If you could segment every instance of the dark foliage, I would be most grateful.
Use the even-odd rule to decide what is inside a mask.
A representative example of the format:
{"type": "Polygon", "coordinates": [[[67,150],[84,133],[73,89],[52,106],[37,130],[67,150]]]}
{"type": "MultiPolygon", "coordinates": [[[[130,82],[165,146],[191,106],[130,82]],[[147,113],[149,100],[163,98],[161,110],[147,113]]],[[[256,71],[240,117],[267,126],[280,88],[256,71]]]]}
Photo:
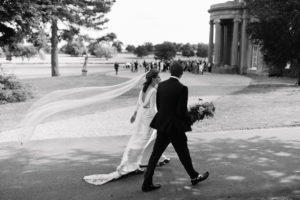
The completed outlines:
{"type": "Polygon", "coordinates": [[[127,45],[126,50],[129,52],[133,53],[135,50],[135,46],[133,45],[127,45]]]}
{"type": "Polygon", "coordinates": [[[112,45],[112,46],[116,48],[118,52],[122,52],[122,50],[123,42],[122,42],[118,40],[116,41],[114,41],[112,45]]]}
{"type": "Polygon", "coordinates": [[[193,46],[190,44],[188,43],[182,46],[182,50],[181,53],[182,51],[182,56],[189,57],[193,57],[195,54],[193,46]]]}
{"type": "Polygon", "coordinates": [[[39,7],[33,1],[29,0],[0,0],[0,45],[1,47],[9,45],[13,45],[21,42],[26,36],[31,34],[38,28],[40,16],[38,11],[39,7]]]}
{"type": "Polygon", "coordinates": [[[32,89],[29,85],[26,85],[24,84],[13,75],[10,75],[0,74],[0,104],[1,104],[26,101],[28,99],[33,98],[33,94],[32,89]]]}
{"type": "Polygon", "coordinates": [[[208,56],[208,45],[206,44],[201,43],[197,45],[197,50],[196,54],[198,57],[202,57],[203,58],[208,56]]]}
{"type": "Polygon", "coordinates": [[[134,54],[138,57],[143,57],[149,55],[150,53],[146,47],[147,46],[141,45],[135,48],[137,49],[134,50],[134,54]]]}
{"type": "Polygon", "coordinates": [[[176,56],[177,50],[176,52],[176,47],[173,43],[169,42],[163,42],[165,43],[155,45],[155,47],[154,54],[156,59],[163,60],[170,60],[176,56]]]}
{"type": "MultiPolygon", "coordinates": [[[[253,42],[261,46],[265,61],[273,67],[278,69],[278,71],[282,71],[288,61],[293,63],[297,60],[299,64],[300,62],[300,1],[298,0],[246,0],[250,15],[253,17],[249,25],[247,30],[253,42]]],[[[299,85],[300,83],[300,72],[299,74],[299,85]]]]}
{"type": "Polygon", "coordinates": [[[81,56],[85,54],[86,54],[86,50],[85,46],[81,43],[77,41],[73,41],[75,42],[68,43],[65,45],[61,47],[61,52],[66,53],[64,54],[68,54],[72,56],[81,56]]]}

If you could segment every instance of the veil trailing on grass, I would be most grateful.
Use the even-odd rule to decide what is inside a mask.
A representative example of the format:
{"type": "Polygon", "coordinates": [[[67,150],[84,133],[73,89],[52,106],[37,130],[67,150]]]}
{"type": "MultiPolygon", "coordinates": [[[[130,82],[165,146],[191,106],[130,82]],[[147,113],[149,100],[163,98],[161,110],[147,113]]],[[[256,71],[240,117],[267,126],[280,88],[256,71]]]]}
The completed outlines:
{"type": "Polygon", "coordinates": [[[84,87],[59,90],[50,93],[46,95],[34,103],[28,111],[25,117],[21,122],[22,132],[19,139],[21,143],[23,143],[31,139],[37,126],[51,116],[62,112],[94,104],[102,103],[117,97],[125,93],[131,89],[135,86],[145,77],[146,73],[120,84],[115,85],[111,86],[95,87],[84,87]]]}

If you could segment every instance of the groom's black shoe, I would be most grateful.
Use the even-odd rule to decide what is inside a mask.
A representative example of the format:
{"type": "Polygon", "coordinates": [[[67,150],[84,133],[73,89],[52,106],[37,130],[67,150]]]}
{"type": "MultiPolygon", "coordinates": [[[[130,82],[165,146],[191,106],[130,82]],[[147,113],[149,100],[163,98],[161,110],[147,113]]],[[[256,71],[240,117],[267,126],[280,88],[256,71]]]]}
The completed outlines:
{"type": "Polygon", "coordinates": [[[196,178],[192,179],[191,180],[192,185],[194,185],[198,184],[198,183],[203,181],[207,179],[209,175],[209,172],[205,172],[204,174],[199,174],[196,178]]]}
{"type": "Polygon", "coordinates": [[[159,184],[152,184],[150,185],[142,185],[142,190],[143,192],[147,192],[155,190],[160,188],[162,186],[159,184]]]}

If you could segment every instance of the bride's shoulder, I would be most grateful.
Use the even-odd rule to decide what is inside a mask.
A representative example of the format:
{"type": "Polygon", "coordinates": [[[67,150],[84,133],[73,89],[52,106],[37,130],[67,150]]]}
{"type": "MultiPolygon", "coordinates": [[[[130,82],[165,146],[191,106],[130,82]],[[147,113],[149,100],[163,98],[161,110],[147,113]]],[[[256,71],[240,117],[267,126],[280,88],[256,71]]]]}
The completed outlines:
{"type": "Polygon", "coordinates": [[[153,96],[154,93],[155,95],[157,91],[156,88],[152,87],[148,89],[150,90],[147,91],[147,93],[149,96],[153,96]]]}
{"type": "Polygon", "coordinates": [[[148,87],[147,91],[145,92],[144,92],[141,90],[144,94],[148,95],[152,95],[152,94],[157,92],[157,88],[152,87],[148,87]]]}
{"type": "Polygon", "coordinates": [[[153,87],[152,86],[151,91],[152,93],[156,93],[157,92],[157,88],[153,87]]]}

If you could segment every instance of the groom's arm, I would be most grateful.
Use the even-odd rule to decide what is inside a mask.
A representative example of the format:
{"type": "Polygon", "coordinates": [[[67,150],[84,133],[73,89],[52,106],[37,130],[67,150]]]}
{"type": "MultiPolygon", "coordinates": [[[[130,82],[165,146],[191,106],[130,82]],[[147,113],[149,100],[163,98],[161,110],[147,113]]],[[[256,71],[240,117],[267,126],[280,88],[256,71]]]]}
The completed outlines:
{"type": "Polygon", "coordinates": [[[159,93],[160,88],[158,84],[158,86],[156,96],[156,103],[157,111],[158,111],[160,107],[159,99],[159,95],[160,91],[159,93]]]}
{"type": "Polygon", "coordinates": [[[184,86],[180,97],[179,100],[177,110],[177,115],[181,117],[179,118],[184,118],[184,120],[189,120],[187,107],[188,99],[188,88],[185,86],[184,86]]]}

